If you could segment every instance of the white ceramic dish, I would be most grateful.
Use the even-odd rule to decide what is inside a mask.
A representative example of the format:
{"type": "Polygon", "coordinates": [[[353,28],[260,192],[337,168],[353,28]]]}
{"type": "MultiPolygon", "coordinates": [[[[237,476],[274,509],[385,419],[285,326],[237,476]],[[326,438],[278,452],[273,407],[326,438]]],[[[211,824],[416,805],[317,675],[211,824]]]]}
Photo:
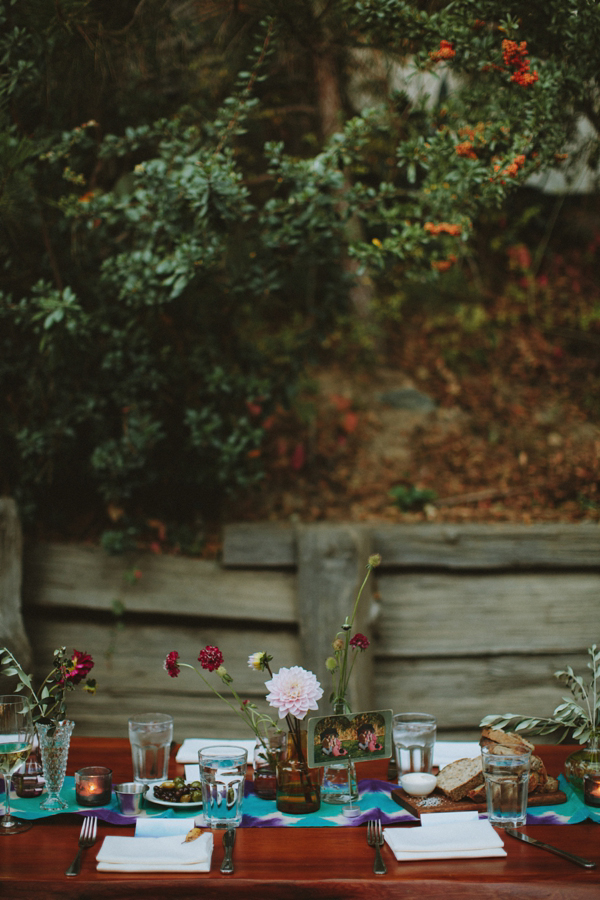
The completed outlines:
{"type": "Polygon", "coordinates": [[[190,802],[179,802],[163,800],[154,796],[154,785],[151,785],[146,795],[146,800],[158,805],[175,809],[180,809],[184,810],[189,809],[197,809],[202,807],[203,805],[202,801],[190,802]]]}
{"type": "Polygon", "coordinates": [[[425,797],[432,793],[437,784],[437,776],[427,773],[408,773],[400,777],[400,786],[409,794],[416,797],[425,797]]]}

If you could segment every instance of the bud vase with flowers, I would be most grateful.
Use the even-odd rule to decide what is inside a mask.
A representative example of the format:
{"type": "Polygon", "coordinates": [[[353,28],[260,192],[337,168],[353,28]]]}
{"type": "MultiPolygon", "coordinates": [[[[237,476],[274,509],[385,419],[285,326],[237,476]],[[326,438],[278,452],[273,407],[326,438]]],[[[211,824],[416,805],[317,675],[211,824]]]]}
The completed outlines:
{"type": "Polygon", "coordinates": [[[249,667],[256,671],[266,671],[272,678],[265,684],[270,692],[267,697],[269,704],[278,710],[278,720],[286,719],[288,732],[287,741],[273,741],[271,735],[283,733],[280,724],[267,714],[260,712],[255,704],[241,698],[233,685],[234,680],[225,667],[223,655],[218,647],[207,645],[199,654],[200,669],[190,664],[181,662],[178,651],[171,651],[165,659],[164,668],[171,677],[178,677],[182,668],[189,668],[196,672],[210,689],[251,729],[263,749],[263,754],[272,770],[277,772],[276,802],[280,811],[309,812],[319,808],[319,779],[317,771],[308,768],[306,750],[306,732],[299,726],[309,709],[318,709],[318,701],[323,692],[314,674],[299,667],[283,668],[275,676],[269,667],[272,657],[263,651],[251,654],[248,660],[249,667]],[[216,673],[233,699],[226,696],[209,681],[201,670],[216,673]],[[294,799],[287,803],[282,789],[284,781],[294,799]]]}
{"type": "MultiPolygon", "coordinates": [[[[368,638],[360,632],[353,633],[353,627],[362,594],[373,569],[381,564],[381,555],[374,554],[369,557],[364,578],[357,595],[351,615],[346,618],[332,644],[333,654],[326,661],[325,666],[332,675],[333,689],[329,697],[334,715],[340,715],[351,712],[348,696],[349,681],[359,653],[366,651],[370,644],[368,638]]],[[[332,762],[322,768],[322,790],[321,794],[323,802],[335,804],[345,804],[358,800],[358,785],[354,761],[350,759],[344,762],[332,762]]]]}
{"type": "Polygon", "coordinates": [[[31,708],[32,718],[36,727],[41,755],[43,775],[48,796],[40,804],[40,809],[60,811],[69,805],[59,796],[64,781],[71,736],[75,723],[66,718],[66,694],[83,682],[83,690],[93,694],[96,690],[96,680],[86,678],[95,664],[89,654],[76,650],[69,655],[64,646],[54,651],[53,667],[36,692],[33,686],[33,678],[25,672],[12,653],[6,648],[0,649],[0,676],[18,676],[19,684],[15,690],[25,692],[31,708]]]}

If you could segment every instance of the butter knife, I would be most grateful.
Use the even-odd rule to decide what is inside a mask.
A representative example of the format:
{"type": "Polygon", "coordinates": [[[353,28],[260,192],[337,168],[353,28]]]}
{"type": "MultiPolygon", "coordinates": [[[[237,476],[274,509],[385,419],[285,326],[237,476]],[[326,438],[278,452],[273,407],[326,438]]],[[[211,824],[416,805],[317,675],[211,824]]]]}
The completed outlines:
{"type": "Polygon", "coordinates": [[[555,854],[584,868],[589,869],[596,868],[596,863],[547,844],[531,837],[510,827],[505,827],[504,831],[512,837],[555,854]]]}
{"type": "Polygon", "coordinates": [[[220,871],[225,874],[230,874],[234,872],[233,855],[233,850],[236,837],[236,828],[226,830],[223,836],[223,845],[225,849],[225,854],[220,871]]]}

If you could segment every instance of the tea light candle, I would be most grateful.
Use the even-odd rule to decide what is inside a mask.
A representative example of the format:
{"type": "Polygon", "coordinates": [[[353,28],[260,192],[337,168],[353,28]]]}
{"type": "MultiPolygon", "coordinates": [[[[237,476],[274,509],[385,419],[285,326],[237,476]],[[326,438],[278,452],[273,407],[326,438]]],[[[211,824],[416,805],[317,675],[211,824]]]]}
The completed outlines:
{"type": "Polygon", "coordinates": [[[583,779],[584,793],[584,801],[586,805],[592,806],[600,808],[600,774],[586,774],[583,779]]]}
{"type": "Polygon", "coordinates": [[[95,807],[107,805],[111,801],[112,770],[108,768],[99,766],[81,768],[75,774],[76,801],[80,806],[95,807]]]}

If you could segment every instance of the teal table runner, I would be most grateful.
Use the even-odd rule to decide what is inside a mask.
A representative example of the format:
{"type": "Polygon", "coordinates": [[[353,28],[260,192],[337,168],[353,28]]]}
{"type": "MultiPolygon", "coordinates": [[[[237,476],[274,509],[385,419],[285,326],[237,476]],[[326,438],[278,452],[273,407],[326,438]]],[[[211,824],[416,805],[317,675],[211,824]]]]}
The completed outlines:
{"type": "MultiPolygon", "coordinates": [[[[390,792],[397,784],[375,779],[366,779],[359,782],[360,799],[356,805],[360,811],[358,816],[351,818],[344,816],[340,805],[323,804],[318,812],[300,816],[292,816],[278,812],[274,801],[263,800],[255,794],[252,783],[248,782],[244,801],[242,827],[349,827],[363,825],[366,821],[378,819],[384,826],[418,821],[414,817],[391,799],[390,792]]],[[[600,824],[600,810],[585,805],[580,797],[561,775],[559,779],[560,787],[567,795],[567,802],[556,806],[536,807],[528,809],[527,824],[575,824],[590,819],[600,824]]],[[[69,804],[62,812],[96,816],[112,824],[134,826],[136,817],[125,817],[120,814],[114,795],[109,805],[93,808],[79,806],[76,802],[74,778],[67,776],[60,796],[69,804]]],[[[12,794],[11,799],[11,812],[21,819],[40,819],[60,814],[54,811],[46,811],[39,809],[43,797],[26,799],[17,797],[12,794]]],[[[142,815],[146,818],[186,818],[201,817],[201,808],[194,810],[180,810],[158,806],[148,802],[142,815]]]]}

